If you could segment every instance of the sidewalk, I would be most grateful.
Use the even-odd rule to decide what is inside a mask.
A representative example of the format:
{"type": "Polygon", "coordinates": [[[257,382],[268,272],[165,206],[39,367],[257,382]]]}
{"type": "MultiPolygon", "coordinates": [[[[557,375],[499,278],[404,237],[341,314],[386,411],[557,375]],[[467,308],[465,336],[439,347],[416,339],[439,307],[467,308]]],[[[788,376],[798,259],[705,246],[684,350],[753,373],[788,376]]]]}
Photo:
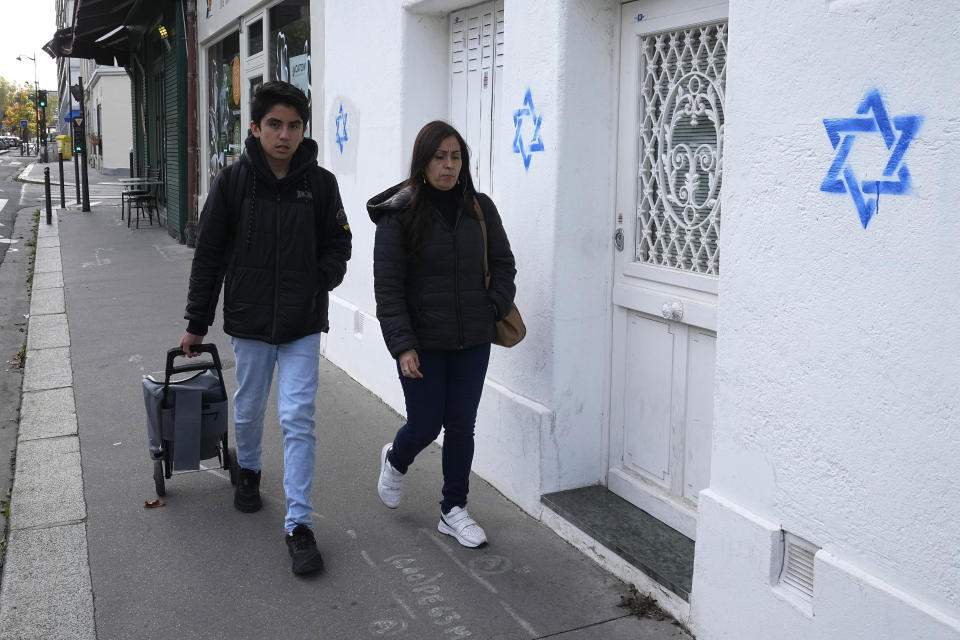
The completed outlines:
{"type": "MultiPolygon", "coordinates": [[[[230,478],[220,469],[169,478],[163,508],[146,509],[143,502],[155,499],[140,386],[141,375],[163,368],[163,355],[184,333],[182,315],[192,250],[177,243],[161,227],[126,228],[116,204],[101,204],[88,213],[58,211],[50,228],[41,222],[34,278],[8,551],[0,593],[0,639],[244,638],[448,638],[602,640],[690,638],[668,620],[638,619],[618,605],[630,589],[474,476],[469,510],[487,529],[490,545],[478,550],[465,549],[436,531],[441,473],[439,448],[433,445],[420,456],[406,478],[403,504],[396,510],[384,509],[376,495],[379,450],[402,423],[402,418],[337,368],[322,359],[316,414],[318,445],[313,497],[315,530],[327,569],[308,580],[294,576],[283,540],[282,452],[273,393],[268,407],[263,448],[262,511],[245,515],[233,509],[230,478]]],[[[229,339],[219,331],[219,317],[207,340],[219,345],[229,392],[236,388],[229,339]]]]}

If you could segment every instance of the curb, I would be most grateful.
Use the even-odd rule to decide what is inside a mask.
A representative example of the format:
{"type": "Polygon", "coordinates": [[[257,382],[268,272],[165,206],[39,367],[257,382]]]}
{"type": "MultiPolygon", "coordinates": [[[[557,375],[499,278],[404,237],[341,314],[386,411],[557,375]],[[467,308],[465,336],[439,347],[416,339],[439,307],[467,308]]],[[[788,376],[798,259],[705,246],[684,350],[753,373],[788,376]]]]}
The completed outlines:
{"type": "Polygon", "coordinates": [[[0,595],[0,640],[39,640],[46,637],[67,640],[96,640],[86,529],[86,513],[70,351],[70,340],[65,307],[58,225],[58,216],[53,216],[51,226],[39,221],[22,392],[22,403],[10,511],[9,536],[0,595]]]}

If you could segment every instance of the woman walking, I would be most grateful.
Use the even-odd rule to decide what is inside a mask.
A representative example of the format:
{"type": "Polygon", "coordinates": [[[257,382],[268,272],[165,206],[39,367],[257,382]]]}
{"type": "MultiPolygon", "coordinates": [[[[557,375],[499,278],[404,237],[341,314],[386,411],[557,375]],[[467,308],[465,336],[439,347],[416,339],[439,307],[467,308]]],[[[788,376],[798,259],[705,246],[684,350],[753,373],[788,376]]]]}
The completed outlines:
{"type": "Polygon", "coordinates": [[[381,451],[378,493],[386,507],[398,508],[401,498],[403,477],[418,454],[444,431],[442,458],[443,481],[439,532],[453,536],[462,546],[475,547],[486,543],[486,534],[465,509],[474,449],[474,427],[494,334],[494,323],[511,311],[515,290],[515,263],[501,219],[491,198],[476,192],[469,171],[469,151],[461,135],[448,123],[435,121],[424,126],[415,140],[408,180],[375,196],[367,203],[369,215],[377,226],[374,253],[374,282],[378,318],[387,347],[396,361],[407,410],[407,422],[381,451]],[[489,289],[485,284],[484,251],[489,263],[489,289]],[[486,223],[486,243],[481,226],[486,223]]]}

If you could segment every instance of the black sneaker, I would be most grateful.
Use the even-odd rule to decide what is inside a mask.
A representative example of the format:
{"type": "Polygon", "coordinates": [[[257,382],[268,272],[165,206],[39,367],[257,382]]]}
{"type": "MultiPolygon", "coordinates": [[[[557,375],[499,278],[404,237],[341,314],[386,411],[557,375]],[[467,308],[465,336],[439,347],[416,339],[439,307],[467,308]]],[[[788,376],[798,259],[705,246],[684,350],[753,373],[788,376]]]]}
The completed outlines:
{"type": "Polygon", "coordinates": [[[294,574],[306,574],[323,570],[323,561],[320,553],[317,548],[314,535],[310,528],[303,524],[298,524],[291,533],[284,537],[292,560],[292,570],[294,574]]]}
{"type": "Polygon", "coordinates": [[[235,492],[234,503],[235,508],[244,513],[252,513],[261,509],[262,503],[259,491],[259,487],[261,472],[256,472],[240,467],[238,474],[238,479],[235,492]]]}

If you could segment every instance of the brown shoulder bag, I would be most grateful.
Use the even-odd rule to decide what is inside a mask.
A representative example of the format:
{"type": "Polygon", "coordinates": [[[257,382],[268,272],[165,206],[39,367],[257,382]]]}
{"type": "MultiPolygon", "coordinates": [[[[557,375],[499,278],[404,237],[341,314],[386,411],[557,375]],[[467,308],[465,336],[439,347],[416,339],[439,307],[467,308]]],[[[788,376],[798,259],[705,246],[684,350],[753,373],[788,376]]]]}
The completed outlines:
{"type": "MultiPolygon", "coordinates": [[[[521,341],[526,336],[526,328],[515,302],[507,315],[495,323],[495,336],[492,344],[507,347],[512,347],[521,341]]],[[[484,270],[485,286],[489,289],[490,281],[490,276],[488,263],[487,232],[485,221],[482,210],[476,198],[474,198],[474,208],[481,227],[484,245],[484,270]]]]}

